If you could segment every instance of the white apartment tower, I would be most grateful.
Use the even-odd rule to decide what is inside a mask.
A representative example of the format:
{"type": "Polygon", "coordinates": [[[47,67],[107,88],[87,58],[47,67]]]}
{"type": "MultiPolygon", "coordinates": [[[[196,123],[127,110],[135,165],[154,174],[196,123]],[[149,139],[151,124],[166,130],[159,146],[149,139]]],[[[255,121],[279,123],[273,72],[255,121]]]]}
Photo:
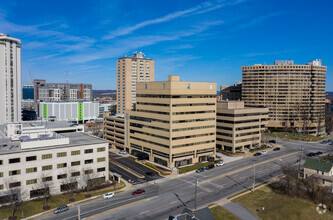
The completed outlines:
{"type": "Polygon", "coordinates": [[[144,58],[144,54],[141,52],[138,53],[134,52],[132,57],[126,57],[117,59],[117,114],[124,114],[125,109],[131,110],[131,109],[135,108],[136,98],[136,82],[145,82],[154,81],[154,62],[152,59],[144,58]]]}
{"type": "Polygon", "coordinates": [[[16,122],[21,120],[21,102],[22,98],[21,81],[21,41],[18,39],[10,37],[7,35],[0,33],[0,123],[9,122],[16,122]]]}

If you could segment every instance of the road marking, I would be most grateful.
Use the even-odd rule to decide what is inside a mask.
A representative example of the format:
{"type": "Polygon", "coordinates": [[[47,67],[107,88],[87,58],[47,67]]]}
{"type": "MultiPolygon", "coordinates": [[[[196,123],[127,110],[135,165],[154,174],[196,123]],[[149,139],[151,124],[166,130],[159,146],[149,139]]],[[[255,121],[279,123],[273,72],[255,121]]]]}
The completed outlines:
{"type": "Polygon", "coordinates": [[[150,211],[148,210],[140,213],[141,215],[146,213],[150,211]]]}
{"type": "Polygon", "coordinates": [[[178,202],[179,201],[175,201],[168,204],[173,204],[178,202]]]}
{"type": "MultiPolygon", "coordinates": [[[[204,183],[212,181],[223,177],[229,175],[240,172],[241,171],[248,169],[253,167],[254,165],[251,165],[244,167],[227,173],[211,178],[203,181],[198,184],[199,185],[203,184],[204,183]]],[[[272,161],[293,155],[300,153],[300,151],[298,151],[284,155],[272,158],[268,160],[257,163],[255,165],[256,166],[271,162],[272,161]]]]}

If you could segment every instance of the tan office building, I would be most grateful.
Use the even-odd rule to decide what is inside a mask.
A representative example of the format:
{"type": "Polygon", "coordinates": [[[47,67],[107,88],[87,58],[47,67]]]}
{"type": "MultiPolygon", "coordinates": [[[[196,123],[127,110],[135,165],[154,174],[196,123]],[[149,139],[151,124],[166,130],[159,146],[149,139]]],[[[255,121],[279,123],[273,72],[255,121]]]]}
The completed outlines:
{"type": "Polygon", "coordinates": [[[267,124],[268,116],[268,108],[252,108],[244,107],[244,101],[222,101],[217,103],[217,113],[216,136],[216,144],[217,148],[235,153],[237,151],[243,152],[245,148],[251,148],[261,143],[261,132],[265,130],[265,125],[267,124]]]}
{"type": "Polygon", "coordinates": [[[327,67],[321,65],[321,60],[312,61],[305,65],[295,65],[293,61],[289,60],[285,61],[275,61],[275,65],[265,65],[257,64],[253,66],[243,66],[242,69],[242,98],[246,106],[269,107],[269,118],[268,127],[289,127],[298,129],[300,131],[304,130],[312,134],[317,134],[317,128],[320,123],[320,134],[324,129],[324,122],[320,120],[325,108],[325,89],[326,73],[327,67]]]}
{"type": "Polygon", "coordinates": [[[138,53],[134,52],[132,57],[127,57],[121,58],[117,60],[117,114],[124,114],[125,109],[129,109],[129,110],[133,109],[136,101],[136,82],[145,82],[154,81],[154,61],[151,59],[144,58],[144,54],[142,52],[138,53]]]}
{"type": "Polygon", "coordinates": [[[117,148],[123,150],[125,147],[125,123],[124,116],[122,115],[111,116],[111,112],[104,112],[103,115],[103,138],[109,142],[109,146],[113,148],[117,148]]]}

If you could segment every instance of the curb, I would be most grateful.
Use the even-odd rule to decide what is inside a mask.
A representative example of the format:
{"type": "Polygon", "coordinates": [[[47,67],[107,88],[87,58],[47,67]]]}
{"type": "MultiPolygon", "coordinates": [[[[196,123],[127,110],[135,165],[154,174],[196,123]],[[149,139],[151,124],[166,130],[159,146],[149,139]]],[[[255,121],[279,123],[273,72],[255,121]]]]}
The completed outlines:
{"type": "Polygon", "coordinates": [[[142,165],[155,171],[162,177],[164,176],[162,175],[161,175],[160,171],[157,170],[151,167],[144,164],[145,163],[139,162],[136,158],[135,161],[136,162],[142,165]]]}

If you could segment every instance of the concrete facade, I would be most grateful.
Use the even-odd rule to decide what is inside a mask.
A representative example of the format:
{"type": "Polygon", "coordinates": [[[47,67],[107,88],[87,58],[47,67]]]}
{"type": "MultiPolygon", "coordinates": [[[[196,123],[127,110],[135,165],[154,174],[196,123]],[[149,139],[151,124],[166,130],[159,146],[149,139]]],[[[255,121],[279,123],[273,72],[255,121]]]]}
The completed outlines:
{"type": "Polygon", "coordinates": [[[324,123],[321,119],[324,113],[325,103],[325,91],[326,73],[327,67],[321,65],[321,60],[312,61],[305,65],[294,65],[293,61],[276,61],[274,65],[265,65],[257,64],[253,66],[242,66],[242,98],[246,106],[261,107],[269,107],[269,121],[267,126],[280,128],[287,127],[296,128],[300,131],[304,130],[311,134],[317,134],[317,128],[319,124],[320,129],[319,134],[324,131],[324,123]]]}
{"type": "Polygon", "coordinates": [[[217,111],[216,134],[216,144],[217,148],[224,150],[230,151],[234,153],[238,151],[244,152],[244,148],[251,148],[261,143],[261,134],[265,129],[267,123],[268,117],[268,108],[252,108],[244,107],[244,101],[222,101],[217,103],[217,111]]]}
{"type": "Polygon", "coordinates": [[[144,54],[142,52],[138,53],[134,52],[132,57],[126,57],[117,59],[117,114],[124,114],[125,109],[131,110],[135,107],[136,97],[136,82],[145,82],[154,81],[154,61],[151,59],[144,58],[144,54]]]}
{"type": "Polygon", "coordinates": [[[21,41],[18,39],[10,37],[7,35],[0,33],[0,123],[13,122],[17,122],[22,119],[21,106],[22,95],[21,78],[21,41]]]}

